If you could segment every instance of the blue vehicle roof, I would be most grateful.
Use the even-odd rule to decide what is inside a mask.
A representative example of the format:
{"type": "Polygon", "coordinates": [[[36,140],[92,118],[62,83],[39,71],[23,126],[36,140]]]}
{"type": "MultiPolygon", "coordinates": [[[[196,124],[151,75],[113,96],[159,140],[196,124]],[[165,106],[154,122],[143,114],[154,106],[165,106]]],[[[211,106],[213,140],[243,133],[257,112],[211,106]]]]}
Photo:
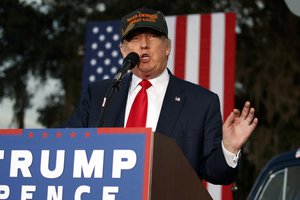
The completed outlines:
{"type": "Polygon", "coordinates": [[[257,193],[267,180],[267,177],[275,172],[285,168],[287,167],[296,166],[300,166],[300,148],[298,148],[298,149],[280,154],[274,157],[264,166],[259,175],[248,196],[248,199],[254,199],[257,193]]]}

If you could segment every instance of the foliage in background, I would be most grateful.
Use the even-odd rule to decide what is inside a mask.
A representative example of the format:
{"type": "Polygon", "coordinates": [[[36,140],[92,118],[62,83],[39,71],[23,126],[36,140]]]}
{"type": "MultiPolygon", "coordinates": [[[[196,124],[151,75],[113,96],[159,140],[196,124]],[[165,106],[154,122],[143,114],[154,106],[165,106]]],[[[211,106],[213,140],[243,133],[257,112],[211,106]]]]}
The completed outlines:
{"type": "Polygon", "coordinates": [[[242,102],[246,99],[250,99],[255,103],[255,107],[259,118],[259,126],[244,149],[241,172],[238,183],[241,193],[248,193],[247,189],[252,185],[257,173],[270,158],[279,153],[289,150],[298,148],[300,145],[300,61],[299,53],[300,45],[300,18],[291,13],[283,1],[244,1],[239,10],[239,25],[241,32],[238,36],[237,45],[237,59],[236,80],[244,86],[243,90],[237,90],[237,103],[242,102]],[[243,177],[248,177],[248,179],[242,178],[243,177]]]}
{"type": "Polygon", "coordinates": [[[35,77],[42,87],[50,77],[59,80],[61,84],[45,100],[44,106],[39,109],[39,122],[46,127],[56,127],[61,125],[72,113],[80,98],[84,45],[84,34],[87,21],[94,20],[105,20],[118,19],[123,15],[139,7],[145,6],[161,10],[167,15],[173,15],[195,13],[225,12],[232,11],[237,13],[237,49],[236,80],[236,107],[241,108],[244,101],[249,99],[254,103],[259,119],[259,126],[244,148],[241,163],[241,168],[237,182],[239,189],[236,195],[236,199],[245,199],[259,171],[266,162],[277,153],[298,147],[300,142],[300,59],[299,55],[300,43],[300,18],[290,13],[284,1],[248,0],[241,1],[217,0],[210,1],[188,0],[184,1],[178,0],[169,1],[165,0],[143,1],[119,0],[100,1],[84,0],[43,0],[39,3],[27,3],[30,1],[8,0],[1,0],[0,5],[0,102],[5,96],[13,101],[14,119],[20,128],[24,128],[24,119],[26,111],[31,105],[31,101],[35,91],[29,91],[26,87],[31,77],[35,77]]]}

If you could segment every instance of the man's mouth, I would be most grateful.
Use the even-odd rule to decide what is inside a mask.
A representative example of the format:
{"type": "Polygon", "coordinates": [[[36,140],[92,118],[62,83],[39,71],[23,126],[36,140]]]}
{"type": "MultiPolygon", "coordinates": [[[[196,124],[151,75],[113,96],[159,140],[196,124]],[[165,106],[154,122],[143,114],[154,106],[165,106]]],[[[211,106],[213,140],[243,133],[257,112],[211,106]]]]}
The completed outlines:
{"type": "Polygon", "coordinates": [[[140,62],[145,63],[149,61],[150,60],[150,56],[147,54],[142,54],[140,57],[140,62]]]}

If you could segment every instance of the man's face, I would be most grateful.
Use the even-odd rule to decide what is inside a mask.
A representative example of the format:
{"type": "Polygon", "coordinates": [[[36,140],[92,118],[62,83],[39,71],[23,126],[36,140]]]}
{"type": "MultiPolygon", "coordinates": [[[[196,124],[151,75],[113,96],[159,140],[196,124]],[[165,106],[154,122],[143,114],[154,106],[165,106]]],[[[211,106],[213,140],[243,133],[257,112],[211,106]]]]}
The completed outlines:
{"type": "Polygon", "coordinates": [[[142,79],[151,79],[156,77],[160,75],[167,66],[168,57],[170,53],[170,40],[163,36],[158,32],[151,29],[138,29],[126,37],[126,39],[122,42],[121,47],[121,51],[124,59],[130,52],[136,52],[140,57],[140,63],[136,67],[132,69],[132,73],[141,78],[142,79]]]}

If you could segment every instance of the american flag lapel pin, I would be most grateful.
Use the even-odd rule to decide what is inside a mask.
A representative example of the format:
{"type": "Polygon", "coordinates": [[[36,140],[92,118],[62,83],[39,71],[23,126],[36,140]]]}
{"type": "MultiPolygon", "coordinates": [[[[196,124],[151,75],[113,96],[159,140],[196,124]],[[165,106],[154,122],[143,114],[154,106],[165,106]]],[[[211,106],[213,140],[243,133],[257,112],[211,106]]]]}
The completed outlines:
{"type": "Polygon", "coordinates": [[[175,100],[176,102],[180,102],[181,98],[177,96],[176,95],[175,100]]]}

